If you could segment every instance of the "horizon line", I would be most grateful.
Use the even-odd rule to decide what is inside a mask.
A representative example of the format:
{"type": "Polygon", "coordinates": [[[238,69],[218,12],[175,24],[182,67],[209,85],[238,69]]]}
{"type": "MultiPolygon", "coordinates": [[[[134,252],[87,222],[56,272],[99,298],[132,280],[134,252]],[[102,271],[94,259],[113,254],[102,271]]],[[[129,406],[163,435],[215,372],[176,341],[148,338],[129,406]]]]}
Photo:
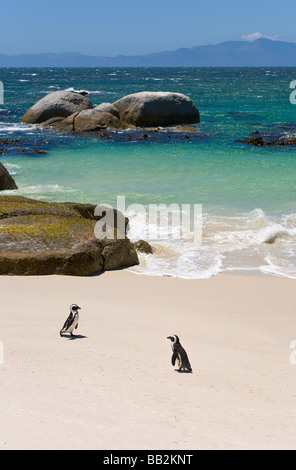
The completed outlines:
{"type": "Polygon", "coordinates": [[[156,54],[160,54],[166,52],[175,52],[179,50],[186,49],[193,49],[197,47],[205,47],[222,45],[222,44],[239,42],[249,44],[264,40],[270,42],[279,42],[288,44],[292,44],[296,45],[296,40],[295,42],[289,41],[284,41],[279,39],[275,39],[264,37],[260,37],[252,40],[240,39],[234,40],[224,41],[214,44],[209,44],[199,45],[188,47],[183,46],[173,50],[164,50],[157,52],[153,52],[134,54],[125,54],[119,53],[116,55],[96,55],[84,52],[71,51],[55,52],[50,51],[38,52],[23,52],[11,54],[8,54],[4,52],[0,52],[0,56],[4,55],[8,57],[12,57],[28,55],[44,55],[48,54],[55,55],[68,55],[66,54],[75,55],[79,55],[93,57],[95,58],[100,57],[104,58],[131,57],[146,56],[156,54]]]}

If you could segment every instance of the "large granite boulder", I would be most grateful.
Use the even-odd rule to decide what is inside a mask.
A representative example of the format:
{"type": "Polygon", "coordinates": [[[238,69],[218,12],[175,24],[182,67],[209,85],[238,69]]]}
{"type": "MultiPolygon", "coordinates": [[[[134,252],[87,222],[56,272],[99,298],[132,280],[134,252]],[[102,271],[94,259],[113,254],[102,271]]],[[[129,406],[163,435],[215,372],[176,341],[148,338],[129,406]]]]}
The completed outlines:
{"type": "Polygon", "coordinates": [[[119,119],[119,112],[118,110],[113,104],[104,102],[94,108],[96,110],[109,113],[113,115],[119,119]]]}
{"type": "Polygon", "coordinates": [[[50,126],[60,132],[98,132],[103,129],[122,130],[140,127],[151,127],[193,124],[200,122],[199,110],[189,97],[181,93],[161,92],[142,92],[129,95],[122,98],[114,103],[103,103],[93,108],[92,102],[82,94],[71,91],[57,91],[46,96],[40,100],[26,112],[20,122],[39,124],[41,128],[50,126]]]}
{"type": "MultiPolygon", "coordinates": [[[[50,203],[32,200],[24,197],[16,196],[0,196],[0,274],[11,275],[40,275],[57,274],[87,276],[101,271],[117,269],[138,264],[139,262],[135,248],[128,238],[107,240],[102,237],[99,241],[95,235],[95,225],[104,215],[102,205],[98,216],[93,215],[96,206],[89,204],[63,203],[50,203]]],[[[115,221],[124,216],[115,210],[115,221]]]]}
{"type": "Polygon", "coordinates": [[[2,163],[0,161],[0,191],[5,190],[13,190],[18,189],[14,179],[13,178],[9,173],[2,163]]]}
{"type": "Polygon", "coordinates": [[[129,128],[130,126],[112,114],[108,112],[101,111],[100,109],[94,109],[90,110],[80,111],[75,118],[74,125],[74,131],[78,133],[93,131],[97,131],[108,128],[113,129],[123,130],[129,128]]]}
{"type": "Polygon", "coordinates": [[[92,101],[79,93],[71,91],[65,91],[61,90],[49,94],[42,98],[25,113],[21,119],[21,122],[31,124],[42,123],[52,118],[61,117],[66,118],[74,113],[93,108],[92,101]]]}
{"type": "Polygon", "coordinates": [[[66,118],[57,116],[50,119],[42,123],[40,123],[38,127],[42,128],[51,127],[55,130],[59,132],[74,132],[74,122],[76,117],[79,113],[77,112],[72,114],[66,118]]]}
{"type": "Polygon", "coordinates": [[[134,94],[128,95],[113,103],[113,106],[118,109],[121,120],[139,126],[144,127],[167,126],[179,124],[191,124],[200,122],[199,112],[196,106],[189,97],[179,93],[163,92],[140,92],[134,94]]]}
{"type": "Polygon", "coordinates": [[[50,119],[39,125],[40,128],[50,127],[59,132],[72,132],[77,133],[96,132],[107,129],[118,130],[123,130],[133,128],[134,126],[125,123],[113,114],[104,111],[100,109],[94,108],[75,113],[66,118],[57,117],[50,119]]]}

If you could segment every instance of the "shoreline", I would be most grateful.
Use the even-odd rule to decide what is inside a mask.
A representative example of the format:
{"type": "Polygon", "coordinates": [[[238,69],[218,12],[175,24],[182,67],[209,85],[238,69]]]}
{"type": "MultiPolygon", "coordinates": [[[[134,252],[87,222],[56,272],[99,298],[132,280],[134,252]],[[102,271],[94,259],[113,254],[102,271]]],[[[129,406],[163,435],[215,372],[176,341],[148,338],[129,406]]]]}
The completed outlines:
{"type": "Polygon", "coordinates": [[[204,449],[295,449],[294,431],[296,423],[294,381],[295,367],[290,361],[290,344],[295,338],[295,280],[280,277],[224,274],[203,280],[190,280],[170,277],[136,276],[127,269],[90,277],[46,276],[0,276],[2,306],[0,339],[3,345],[4,361],[0,366],[2,388],[0,442],[0,449],[130,449],[167,450],[204,449]],[[166,337],[177,333],[188,354],[193,370],[193,374],[179,374],[171,364],[171,347],[166,337]],[[72,302],[77,302],[81,308],[77,339],[60,338],[59,332],[72,302]]]}
{"type": "Polygon", "coordinates": [[[291,280],[295,280],[294,278],[278,274],[270,273],[254,269],[250,270],[242,270],[244,269],[236,270],[232,270],[224,271],[214,275],[209,278],[187,278],[178,276],[159,274],[161,275],[151,274],[147,273],[133,270],[134,267],[122,268],[126,271],[136,275],[151,277],[156,278],[166,278],[181,279],[185,281],[205,281],[213,279],[220,276],[238,276],[257,277],[286,279],[291,280]]]}

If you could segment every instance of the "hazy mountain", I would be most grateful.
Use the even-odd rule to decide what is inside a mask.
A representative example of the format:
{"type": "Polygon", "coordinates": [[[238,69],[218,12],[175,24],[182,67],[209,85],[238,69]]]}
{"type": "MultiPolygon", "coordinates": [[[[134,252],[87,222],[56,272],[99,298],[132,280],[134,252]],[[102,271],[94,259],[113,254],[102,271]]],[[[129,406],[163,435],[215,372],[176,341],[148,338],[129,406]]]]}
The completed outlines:
{"type": "Polygon", "coordinates": [[[198,46],[191,48],[181,48],[175,51],[166,51],[162,52],[136,56],[127,56],[121,55],[114,57],[99,57],[77,53],[64,53],[56,54],[52,53],[34,54],[25,54],[9,56],[0,53],[0,67],[155,67],[195,67],[244,66],[296,66],[296,43],[291,43],[260,38],[253,42],[237,41],[224,42],[217,45],[198,46]]]}

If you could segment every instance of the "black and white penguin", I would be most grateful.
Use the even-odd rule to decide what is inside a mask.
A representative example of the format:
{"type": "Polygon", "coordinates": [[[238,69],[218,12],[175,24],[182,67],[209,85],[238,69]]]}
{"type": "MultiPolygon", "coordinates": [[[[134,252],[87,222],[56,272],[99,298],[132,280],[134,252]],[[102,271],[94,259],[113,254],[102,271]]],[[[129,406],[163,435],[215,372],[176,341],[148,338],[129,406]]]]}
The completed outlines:
{"type": "Polygon", "coordinates": [[[172,365],[174,366],[176,361],[177,359],[179,368],[178,371],[182,371],[182,369],[187,369],[187,371],[192,372],[192,369],[186,352],[180,343],[179,338],[177,335],[171,335],[173,336],[169,336],[166,338],[171,340],[171,345],[173,353],[171,360],[172,365]]]}
{"type": "Polygon", "coordinates": [[[79,314],[78,310],[82,309],[78,305],[74,304],[73,303],[70,307],[70,313],[67,319],[64,324],[63,328],[60,331],[60,336],[63,336],[64,333],[70,333],[71,337],[76,335],[73,335],[73,330],[78,328],[78,324],[79,318],[79,314]]]}

